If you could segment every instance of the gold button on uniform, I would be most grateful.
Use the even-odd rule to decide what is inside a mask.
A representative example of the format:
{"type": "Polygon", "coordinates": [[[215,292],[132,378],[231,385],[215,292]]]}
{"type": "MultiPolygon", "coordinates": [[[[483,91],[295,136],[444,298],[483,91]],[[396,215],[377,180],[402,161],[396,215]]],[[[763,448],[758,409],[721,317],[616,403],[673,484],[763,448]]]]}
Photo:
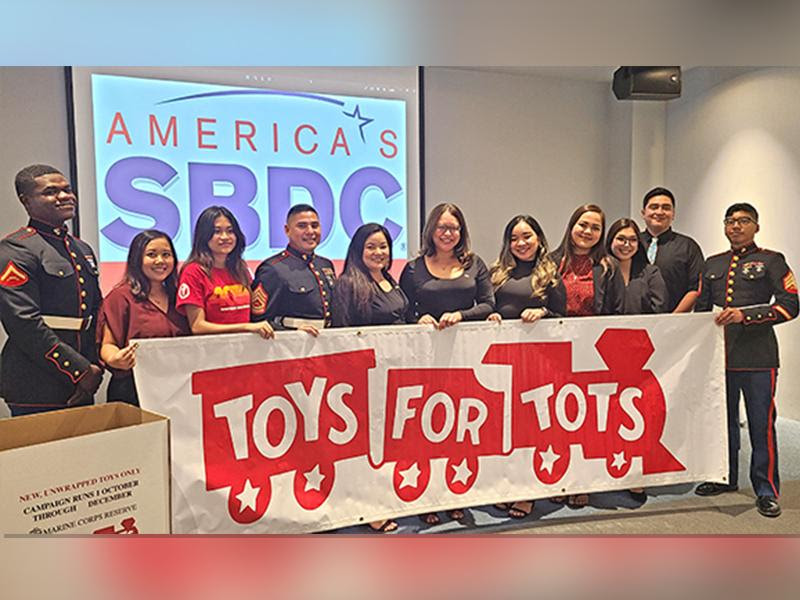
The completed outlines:
{"type": "Polygon", "coordinates": [[[76,370],[74,372],[75,377],[76,375],[77,377],[80,373],[80,371],[76,370]]]}
{"type": "Polygon", "coordinates": [[[731,302],[732,301],[732,297],[728,296],[726,299],[727,302],[731,302]]]}
{"type": "Polygon", "coordinates": [[[76,268],[79,272],[82,268],[80,264],[79,263],[77,266],[76,264],[76,268]]]}
{"type": "Polygon", "coordinates": [[[82,290],[81,292],[81,296],[85,298],[87,295],[87,294],[86,290],[82,290]]]}
{"type": "Polygon", "coordinates": [[[66,368],[67,367],[70,365],[70,361],[69,360],[65,360],[63,364],[66,368]]]}
{"type": "Polygon", "coordinates": [[[76,258],[77,258],[77,256],[74,252],[70,252],[71,257],[76,258]]]}
{"type": "Polygon", "coordinates": [[[60,356],[59,352],[54,352],[53,355],[54,358],[58,358],[60,356]]]}
{"type": "Polygon", "coordinates": [[[87,305],[84,303],[83,302],[80,306],[81,310],[85,310],[87,309],[87,305]]]}
{"type": "Polygon", "coordinates": [[[84,282],[85,284],[85,281],[83,277],[79,277],[79,283],[83,284],[84,282]]]}

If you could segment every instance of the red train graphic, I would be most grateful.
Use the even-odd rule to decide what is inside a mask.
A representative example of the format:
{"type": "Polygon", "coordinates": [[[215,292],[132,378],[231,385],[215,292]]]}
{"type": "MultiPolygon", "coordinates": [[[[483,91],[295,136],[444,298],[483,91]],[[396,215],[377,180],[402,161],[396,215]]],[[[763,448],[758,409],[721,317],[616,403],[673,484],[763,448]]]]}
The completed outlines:
{"type": "Polygon", "coordinates": [[[334,484],[336,461],[368,455],[368,370],[375,366],[374,350],[360,350],[300,359],[260,363],[193,373],[192,392],[202,396],[203,447],[207,491],[229,487],[228,510],[231,518],[240,523],[251,523],[263,516],[270,502],[272,475],[294,471],[294,495],[299,505],[309,510],[317,508],[326,500],[334,484]]]}

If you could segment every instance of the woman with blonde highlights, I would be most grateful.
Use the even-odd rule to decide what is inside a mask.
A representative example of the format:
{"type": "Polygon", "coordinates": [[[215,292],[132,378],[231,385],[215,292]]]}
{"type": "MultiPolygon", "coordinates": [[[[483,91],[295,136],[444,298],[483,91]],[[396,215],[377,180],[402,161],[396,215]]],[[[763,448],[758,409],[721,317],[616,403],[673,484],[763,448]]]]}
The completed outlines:
{"type": "MultiPolygon", "coordinates": [[[[519,319],[527,323],[534,323],[544,317],[564,316],[566,309],[566,293],[555,263],[551,260],[545,234],[536,219],[528,215],[519,215],[512,218],[505,227],[500,255],[489,271],[495,294],[496,310],[488,319],[499,322],[503,319],[519,319]]],[[[516,501],[510,505],[504,503],[496,505],[500,510],[507,510],[510,517],[520,519],[530,514],[534,507],[534,500],[516,501]]]]}
{"type": "Polygon", "coordinates": [[[548,316],[564,316],[566,309],[566,293],[555,264],[549,256],[549,250],[545,235],[537,220],[528,215],[517,215],[505,227],[500,255],[490,269],[490,277],[495,292],[496,312],[489,316],[490,320],[499,321],[503,318],[518,319],[531,323],[548,316]]]}

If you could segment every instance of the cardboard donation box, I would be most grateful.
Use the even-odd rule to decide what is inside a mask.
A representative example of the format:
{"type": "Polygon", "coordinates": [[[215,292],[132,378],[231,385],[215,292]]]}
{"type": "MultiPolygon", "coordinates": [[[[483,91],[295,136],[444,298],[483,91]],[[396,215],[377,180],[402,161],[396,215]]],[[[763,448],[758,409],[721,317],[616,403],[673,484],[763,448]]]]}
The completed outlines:
{"type": "Polygon", "coordinates": [[[0,420],[0,534],[170,534],[169,479],[169,422],[167,418],[123,403],[117,402],[0,420]]]}

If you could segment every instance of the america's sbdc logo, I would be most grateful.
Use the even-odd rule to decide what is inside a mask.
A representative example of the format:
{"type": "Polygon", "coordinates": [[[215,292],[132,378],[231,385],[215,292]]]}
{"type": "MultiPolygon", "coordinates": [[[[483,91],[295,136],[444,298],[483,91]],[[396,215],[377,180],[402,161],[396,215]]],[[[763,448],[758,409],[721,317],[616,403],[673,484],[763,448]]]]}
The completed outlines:
{"type": "Polygon", "coordinates": [[[406,106],[403,100],[340,96],[99,75],[92,76],[100,254],[102,261],[124,261],[131,239],[145,228],[161,229],[174,238],[180,257],[189,253],[192,225],[205,207],[223,204],[235,214],[247,241],[247,257],[264,258],[286,245],[283,226],[288,209],[299,201],[313,204],[318,211],[323,232],[320,248],[331,258],[344,258],[351,234],[364,222],[376,221],[385,225],[394,239],[400,259],[405,256],[407,216],[406,106]]]}

